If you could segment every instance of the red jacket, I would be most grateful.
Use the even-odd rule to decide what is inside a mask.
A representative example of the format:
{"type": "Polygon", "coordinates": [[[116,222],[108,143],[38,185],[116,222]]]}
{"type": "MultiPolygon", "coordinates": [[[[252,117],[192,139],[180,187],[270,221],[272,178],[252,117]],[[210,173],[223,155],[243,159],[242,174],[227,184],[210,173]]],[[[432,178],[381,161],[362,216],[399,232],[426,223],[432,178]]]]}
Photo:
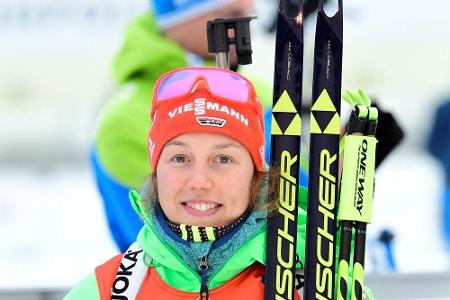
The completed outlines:
{"type": "MultiPolygon", "coordinates": [[[[262,282],[262,277],[264,274],[264,266],[258,263],[255,263],[232,279],[221,286],[209,291],[209,297],[213,300],[236,300],[240,299],[251,300],[255,300],[264,299],[264,286],[262,282]]],[[[188,300],[195,300],[199,299],[199,292],[185,292],[172,287],[165,283],[159,276],[154,267],[150,267],[146,274],[136,299],[167,300],[177,300],[181,299],[188,300]]],[[[111,300],[111,292],[122,257],[122,255],[117,255],[102,265],[98,266],[95,271],[101,300],[111,300]]],[[[299,295],[295,292],[295,300],[301,300],[299,295]]]]}

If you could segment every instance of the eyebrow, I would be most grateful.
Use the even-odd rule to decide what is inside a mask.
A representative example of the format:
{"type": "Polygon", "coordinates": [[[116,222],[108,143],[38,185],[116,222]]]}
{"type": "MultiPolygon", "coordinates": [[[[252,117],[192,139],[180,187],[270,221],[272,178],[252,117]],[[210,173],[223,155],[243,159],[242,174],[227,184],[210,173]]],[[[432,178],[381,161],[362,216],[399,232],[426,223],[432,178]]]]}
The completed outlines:
{"type": "MultiPolygon", "coordinates": [[[[223,149],[232,147],[241,149],[243,147],[234,142],[228,142],[226,143],[218,144],[213,147],[213,148],[218,149],[223,149]]],[[[188,147],[188,145],[184,142],[176,140],[172,140],[165,145],[168,146],[179,146],[188,147]]]]}
{"type": "Polygon", "coordinates": [[[214,148],[219,149],[221,149],[233,147],[237,148],[241,148],[243,147],[233,142],[228,142],[230,143],[226,143],[215,145],[214,148]]]}
{"type": "Polygon", "coordinates": [[[168,146],[186,146],[186,143],[180,141],[174,140],[173,140],[169,142],[165,145],[168,146]]]}

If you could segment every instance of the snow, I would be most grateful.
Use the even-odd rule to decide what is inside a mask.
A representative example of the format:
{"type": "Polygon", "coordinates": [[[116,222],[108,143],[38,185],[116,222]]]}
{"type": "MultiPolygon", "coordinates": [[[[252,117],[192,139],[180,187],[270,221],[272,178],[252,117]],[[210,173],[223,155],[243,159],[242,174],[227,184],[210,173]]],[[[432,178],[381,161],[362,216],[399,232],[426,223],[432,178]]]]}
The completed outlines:
{"type": "Polygon", "coordinates": [[[87,166],[59,165],[60,166],[13,169],[1,168],[0,175],[0,237],[0,264],[5,271],[0,273],[0,289],[67,289],[83,278],[98,265],[113,256],[117,251],[110,237],[105,221],[102,205],[87,166]]]}

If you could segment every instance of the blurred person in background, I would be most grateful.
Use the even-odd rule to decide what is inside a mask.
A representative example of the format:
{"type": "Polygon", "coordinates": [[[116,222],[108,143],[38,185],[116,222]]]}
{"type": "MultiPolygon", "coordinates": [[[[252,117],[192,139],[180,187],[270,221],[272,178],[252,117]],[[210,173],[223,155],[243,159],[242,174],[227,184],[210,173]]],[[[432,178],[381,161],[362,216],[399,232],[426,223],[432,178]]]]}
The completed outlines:
{"type": "MultiPolygon", "coordinates": [[[[114,60],[113,69],[118,88],[114,96],[103,107],[97,125],[91,160],[97,183],[103,202],[110,231],[117,246],[123,253],[134,240],[143,223],[130,207],[128,200],[128,193],[130,189],[140,190],[151,171],[146,148],[146,133],[150,124],[148,113],[150,109],[152,89],[157,78],[162,74],[173,69],[187,66],[206,65],[215,65],[208,53],[206,27],[206,21],[221,18],[247,16],[251,13],[255,0],[188,0],[184,1],[168,0],[151,0],[153,12],[148,12],[132,21],[127,28],[124,44],[114,60]]],[[[271,107],[271,87],[252,80],[265,107],[271,107]]],[[[230,60],[233,69],[237,70],[237,59],[232,50],[230,60]]]]}
{"type": "Polygon", "coordinates": [[[434,118],[428,142],[428,149],[433,156],[437,158],[444,168],[445,176],[445,186],[443,192],[443,221],[444,231],[448,245],[450,245],[450,101],[448,98],[446,101],[437,107],[434,118]]]}

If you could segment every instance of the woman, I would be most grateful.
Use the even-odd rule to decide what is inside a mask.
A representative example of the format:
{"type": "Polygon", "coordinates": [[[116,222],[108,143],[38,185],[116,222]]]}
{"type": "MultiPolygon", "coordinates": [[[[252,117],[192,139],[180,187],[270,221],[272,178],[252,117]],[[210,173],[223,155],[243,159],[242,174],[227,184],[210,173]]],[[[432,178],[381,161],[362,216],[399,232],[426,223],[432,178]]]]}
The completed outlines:
{"type": "MultiPolygon", "coordinates": [[[[124,42],[114,59],[113,74],[117,85],[117,89],[101,110],[97,123],[91,155],[91,164],[103,204],[108,225],[114,241],[121,253],[125,251],[134,241],[143,224],[127,201],[129,189],[141,189],[151,169],[146,149],[147,141],[143,137],[148,132],[149,124],[148,114],[150,109],[152,93],[156,79],[162,74],[174,69],[188,66],[213,65],[212,57],[208,52],[206,33],[206,21],[218,18],[228,18],[250,15],[255,0],[150,0],[151,11],[137,17],[127,26],[124,42]]],[[[259,80],[252,78],[259,96],[265,103],[266,110],[271,106],[270,86],[259,80]]],[[[230,63],[236,67],[237,59],[235,52],[230,51],[230,63]]]]}
{"type": "MultiPolygon", "coordinates": [[[[116,256],[98,268],[67,295],[65,299],[210,299],[263,299],[264,291],[263,279],[265,256],[265,228],[267,212],[277,207],[275,199],[267,199],[267,173],[264,166],[264,139],[263,110],[252,85],[247,79],[232,71],[216,68],[192,67],[175,70],[160,77],[155,86],[151,114],[152,123],[148,139],[150,157],[153,173],[147,182],[142,199],[137,192],[131,191],[130,197],[133,207],[144,221],[144,226],[140,232],[137,240],[124,255],[116,256]]],[[[305,214],[301,210],[299,220],[298,245],[304,245],[305,214]]],[[[301,261],[304,256],[302,247],[297,250],[301,261]]]]}

